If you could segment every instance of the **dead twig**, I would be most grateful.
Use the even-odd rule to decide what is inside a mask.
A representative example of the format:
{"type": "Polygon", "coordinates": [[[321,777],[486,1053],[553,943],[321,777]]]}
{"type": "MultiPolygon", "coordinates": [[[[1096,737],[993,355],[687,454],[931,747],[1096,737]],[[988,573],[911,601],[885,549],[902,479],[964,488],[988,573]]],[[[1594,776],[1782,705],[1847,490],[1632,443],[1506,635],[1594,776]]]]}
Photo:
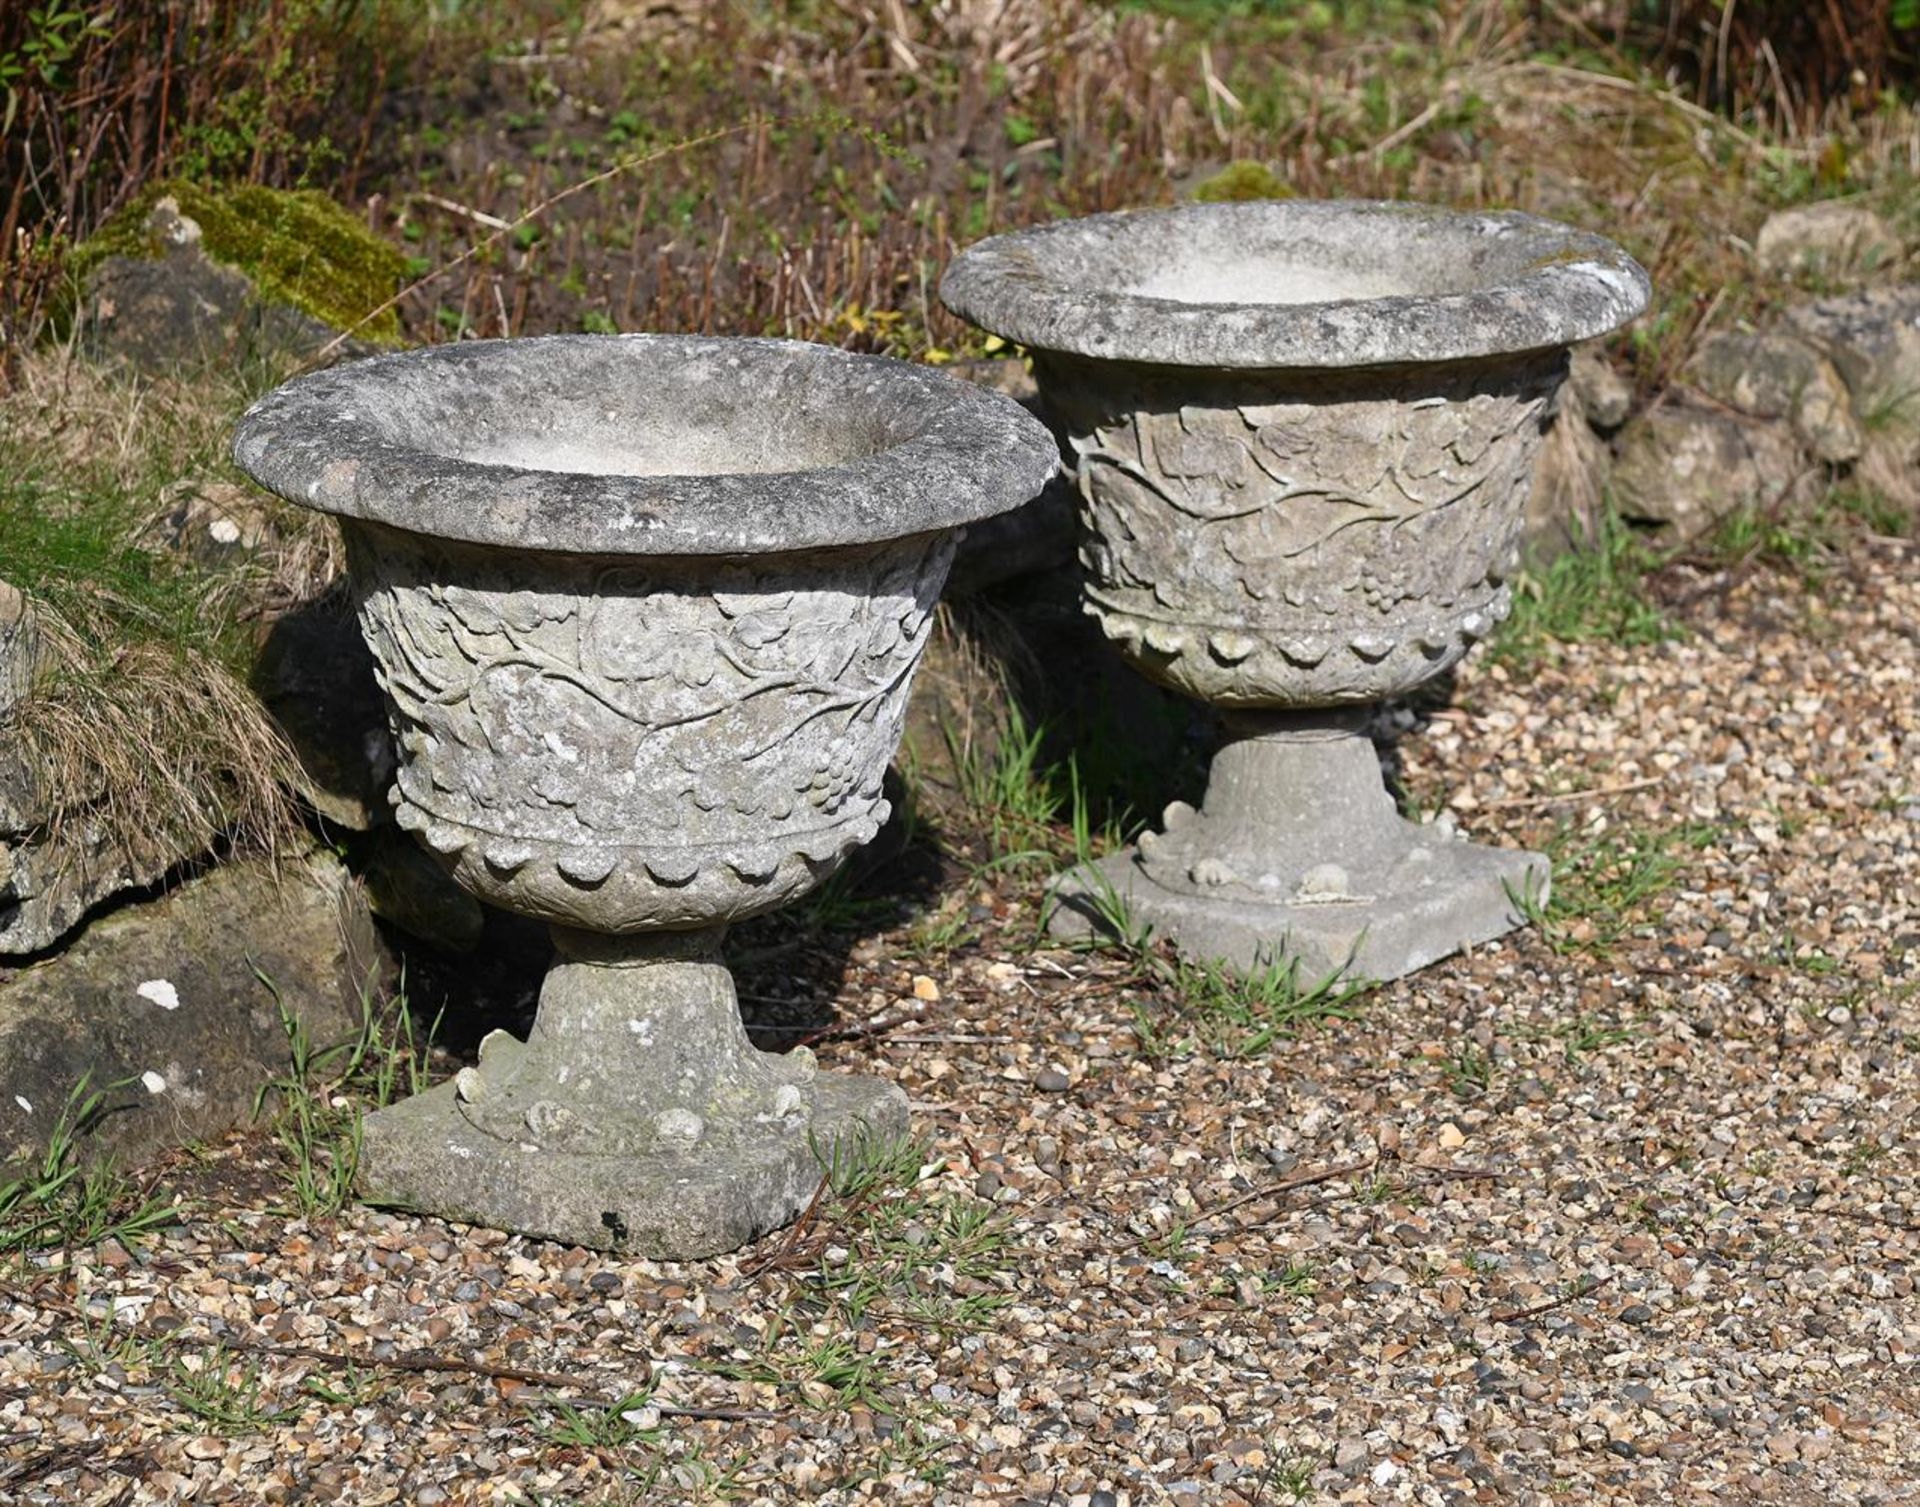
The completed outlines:
{"type": "Polygon", "coordinates": [[[831,1180],[829,1174],[823,1173],[810,1200],[783,1238],[779,1247],[765,1258],[742,1270],[742,1280],[751,1281],[790,1260],[799,1243],[801,1236],[809,1229],[830,1186],[831,1180]]]}
{"type": "MultiPolygon", "coordinates": [[[[600,1382],[575,1374],[543,1371],[417,1352],[385,1358],[298,1345],[285,1345],[240,1339],[215,1339],[186,1339],[187,1344],[206,1345],[271,1359],[305,1359],[341,1368],[381,1369],[420,1374],[462,1374],[581,1392],[600,1393],[600,1382]]],[[[169,1343],[179,1338],[171,1335],[160,1337],[169,1343]]]]}
{"type": "Polygon", "coordinates": [[[490,229],[506,231],[513,229],[513,223],[494,215],[476,209],[435,193],[416,191],[410,197],[490,229]]]}
{"type": "Polygon", "coordinates": [[[1508,1174],[1498,1169],[1478,1167],[1465,1167],[1454,1165],[1432,1165],[1416,1162],[1400,1161],[1396,1164],[1412,1174],[1423,1174],[1437,1178],[1467,1181],[1502,1180],[1508,1174]]]}
{"type": "MultiPolygon", "coordinates": [[[[1310,1172],[1287,1177],[1224,1202],[1202,1212],[1186,1222],[1189,1229],[1210,1221],[1251,1203],[1301,1188],[1336,1180],[1371,1169],[1379,1160],[1378,1156],[1360,1161],[1335,1165],[1310,1172]]],[[[1133,1239],[1115,1247],[1111,1254],[1115,1256],[1131,1251],[1160,1237],[1158,1232],[1133,1239]]]]}
{"type": "Polygon", "coordinates": [[[1610,1274],[1572,1292],[1524,1309],[1504,1311],[1490,1315],[1491,1321],[1502,1323],[1517,1323],[1531,1319],[1593,1295],[1612,1283],[1615,1274],[1610,1274]]]}
{"type": "Polygon", "coordinates": [[[1604,799],[1655,787],[1665,783],[1666,776],[1654,776],[1617,784],[1555,794],[1496,799],[1482,803],[1481,809],[1523,809],[1575,802],[1588,799],[1604,799]]]}

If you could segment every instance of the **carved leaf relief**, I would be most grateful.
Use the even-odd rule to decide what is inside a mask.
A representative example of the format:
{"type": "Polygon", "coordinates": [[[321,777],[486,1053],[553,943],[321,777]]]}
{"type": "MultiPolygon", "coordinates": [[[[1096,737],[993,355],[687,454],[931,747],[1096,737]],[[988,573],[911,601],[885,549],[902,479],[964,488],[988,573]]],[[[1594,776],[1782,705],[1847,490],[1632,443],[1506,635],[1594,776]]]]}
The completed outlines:
{"type": "Polygon", "coordinates": [[[404,797],[429,815],[489,833],[593,848],[680,840],[700,844],[784,842],[770,821],[804,833],[872,809],[899,733],[910,674],[924,644],[953,545],[946,537],[766,566],[608,565],[587,562],[467,561],[457,587],[399,551],[373,551],[365,571],[361,612],[407,757],[399,777],[404,797]],[[510,575],[543,574],[542,589],[507,586],[510,575]]]}

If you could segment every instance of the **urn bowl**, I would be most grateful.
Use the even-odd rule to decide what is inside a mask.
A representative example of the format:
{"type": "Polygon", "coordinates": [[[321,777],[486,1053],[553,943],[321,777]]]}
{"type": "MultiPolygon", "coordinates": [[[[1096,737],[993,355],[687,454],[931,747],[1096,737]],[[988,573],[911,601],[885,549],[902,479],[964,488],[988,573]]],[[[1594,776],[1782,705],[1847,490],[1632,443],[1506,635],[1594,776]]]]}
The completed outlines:
{"type": "Polygon", "coordinates": [[[1197,206],[1091,217],[995,237],[965,251],[946,273],[941,295],[956,312],[1031,349],[1045,404],[1078,459],[1086,604],[1131,663],[1154,679],[1226,708],[1279,709],[1339,706],[1405,692],[1452,664],[1510,610],[1508,587],[1534,456],[1573,342],[1612,330],[1645,304],[1646,274],[1611,242],[1519,213],[1458,213],[1399,203],[1291,201],[1197,206]]]}
{"type": "Polygon", "coordinates": [[[234,445],[241,466],[280,495],[342,518],[358,611],[390,706],[401,759],[393,799],[399,824],[417,832],[463,885],[486,901],[575,928],[614,933],[708,925],[753,915],[806,891],[887,818],[881,785],[959,525],[999,512],[1039,490],[1058,460],[1048,436],[1008,400],[919,367],[795,342],[658,336],[579,336],[451,345],[356,363],[288,384],[248,412],[234,445]]]}

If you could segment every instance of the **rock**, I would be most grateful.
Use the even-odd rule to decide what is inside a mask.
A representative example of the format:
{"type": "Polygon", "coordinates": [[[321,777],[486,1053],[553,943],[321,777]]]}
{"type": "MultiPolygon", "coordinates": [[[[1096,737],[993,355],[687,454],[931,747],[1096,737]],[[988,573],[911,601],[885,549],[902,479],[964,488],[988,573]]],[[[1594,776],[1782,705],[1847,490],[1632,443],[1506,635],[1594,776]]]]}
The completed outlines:
{"type": "Polygon", "coordinates": [[[1920,423],[1896,423],[1868,433],[1865,453],[1852,474],[1858,484],[1903,508],[1910,519],[1906,531],[1911,533],[1913,516],[1920,511],[1920,423]]]}
{"type": "Polygon", "coordinates": [[[1903,249],[1899,237],[1882,217],[1864,205],[1827,201],[1777,211],[1764,222],[1756,240],[1756,259],[1762,272],[1792,279],[1811,276],[1837,279],[1889,268],[1902,261],[1903,249]]]}
{"type": "MultiPolygon", "coordinates": [[[[969,526],[962,535],[949,576],[947,593],[950,597],[970,595],[1019,576],[1066,567],[1071,561],[1077,535],[1077,504],[1072,476],[1064,471],[1050,480],[1038,495],[1020,507],[969,526]]],[[[966,360],[947,368],[955,375],[1004,393],[1044,420],[1035,381],[1024,360],[966,360]]]]}
{"type": "MultiPolygon", "coordinates": [[[[31,689],[40,667],[40,646],[32,604],[26,594],[0,579],[0,715],[26,696],[31,689]]],[[[0,876],[0,889],[4,888],[4,876],[0,876]]]]}
{"type": "MultiPolygon", "coordinates": [[[[1597,538],[1612,467],[1612,451],[1599,433],[1585,394],[1589,387],[1571,380],[1561,388],[1553,418],[1547,429],[1534,466],[1532,486],[1527,499],[1522,539],[1522,557],[1536,566],[1597,538]]],[[[1602,393],[1602,401],[1612,404],[1611,396],[1602,393]]],[[[1575,372],[1582,366],[1576,356],[1575,372]]]]}
{"type": "Polygon", "coordinates": [[[637,48],[652,48],[681,33],[701,27],[710,8],[707,0],[591,0],[581,20],[575,48],[582,54],[607,53],[623,56],[637,48]]]}
{"type": "Polygon", "coordinates": [[[1595,429],[1609,433],[1619,428],[1627,419],[1632,408],[1633,390],[1631,384],[1615,369],[1602,350],[1591,344],[1574,348],[1571,357],[1567,386],[1577,398],[1587,420],[1595,429]]]}
{"type": "Polygon", "coordinates": [[[262,858],[222,866],[159,897],[101,918],[59,956],[29,965],[0,966],[0,1163],[33,1155],[43,1146],[71,1090],[87,1074],[94,1089],[131,1079],[109,1097],[114,1109],[90,1139],[92,1146],[128,1154],[208,1136],[249,1118],[257,1088],[287,1070],[287,1039],[273,991],[319,1045],[333,1043],[359,1027],[362,990],[378,985],[386,966],[358,888],[333,856],[320,851],[272,865],[262,858]]]}
{"type": "Polygon", "coordinates": [[[950,374],[989,388],[1013,399],[1032,412],[1037,412],[1039,403],[1038,387],[1026,360],[1001,358],[997,359],[971,359],[954,362],[946,368],[950,374]]]}
{"type": "Polygon", "coordinates": [[[480,942],[487,922],[480,903],[456,884],[442,867],[415,838],[389,825],[374,832],[372,850],[362,874],[373,913],[408,934],[458,955],[472,951],[480,942]]]}
{"type": "Polygon", "coordinates": [[[1705,407],[1679,391],[1622,430],[1613,477],[1615,503],[1624,518],[1662,528],[1674,542],[1702,537],[1727,515],[1745,507],[1771,507],[1799,502],[1812,492],[1818,479],[1787,426],[1748,419],[1705,407]]]}
{"type": "Polygon", "coordinates": [[[327,821],[352,831],[367,831],[391,821],[387,792],[396,763],[386,708],[376,679],[373,662],[343,592],[309,604],[277,619],[266,636],[251,673],[251,686],[293,748],[301,770],[301,796],[327,821]]]}
{"type": "Polygon", "coordinates": [[[1787,311],[1785,323],[1832,362],[1849,391],[1852,412],[1864,437],[1864,450],[1853,472],[1858,483],[1909,509],[1920,507],[1920,284],[1912,283],[1817,300],[1787,311]]]}
{"type": "Polygon", "coordinates": [[[83,345],[95,355],[123,359],[144,370],[165,370],[183,363],[238,359],[251,354],[312,356],[352,327],[354,337],[339,344],[341,355],[364,354],[399,342],[399,326],[391,310],[373,313],[400,288],[407,269],[404,256],[323,195],[251,186],[215,191],[184,183],[155,185],[75,251],[70,268],[82,289],[76,314],[83,345]]]}
{"type": "Polygon", "coordinates": [[[169,485],[162,494],[160,510],[137,538],[140,544],[204,568],[224,569],[279,543],[279,534],[267,503],[257,493],[233,483],[212,479],[188,478],[169,485]]]}
{"type": "Polygon", "coordinates": [[[1055,1068],[1044,1068],[1036,1074],[1034,1080],[1035,1087],[1045,1093],[1064,1093],[1071,1087],[1071,1081],[1067,1074],[1055,1068]]]}
{"type": "Polygon", "coordinates": [[[1691,355],[1681,375],[1698,389],[1743,414],[1763,420],[1785,419],[1816,460],[1831,464],[1848,464],[1863,454],[1864,437],[1852,411],[1847,387],[1838,370],[1814,346],[1789,334],[1722,332],[1711,335],[1691,355]]]}
{"type": "Polygon", "coordinates": [[[72,930],[93,907],[123,891],[153,884],[178,865],[204,852],[204,842],[157,830],[131,842],[91,809],[85,792],[72,800],[54,793],[47,770],[34,768],[19,745],[0,738],[0,856],[0,956],[32,954],[51,947],[72,930]]]}
{"type": "Polygon", "coordinates": [[[1786,325],[1824,354],[1838,371],[1852,397],[1854,413],[1869,430],[1892,421],[1920,422],[1920,284],[1911,283],[1816,300],[1790,309],[1784,317],[1786,325]]]}

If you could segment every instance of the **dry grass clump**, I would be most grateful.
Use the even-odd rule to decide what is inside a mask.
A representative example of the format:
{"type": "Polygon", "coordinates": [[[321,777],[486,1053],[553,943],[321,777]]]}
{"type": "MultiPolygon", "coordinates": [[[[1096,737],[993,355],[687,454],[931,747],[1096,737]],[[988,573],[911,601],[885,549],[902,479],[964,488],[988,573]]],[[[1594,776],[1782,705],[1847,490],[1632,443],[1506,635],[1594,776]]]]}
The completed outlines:
{"type": "Polygon", "coordinates": [[[9,581],[34,601],[39,669],[32,694],[9,710],[0,726],[35,794],[26,804],[54,827],[83,818],[91,833],[148,867],[153,857],[205,848],[221,835],[248,849],[274,851],[299,823],[288,780],[295,764],[284,739],[245,682],[265,606],[309,596],[337,567],[328,531],[304,524],[289,529],[284,545],[261,548],[232,569],[202,562],[153,539],[153,517],[180,475],[220,476],[226,435],[243,396],[234,384],[198,375],[162,382],[98,370],[63,353],[46,353],[23,362],[18,383],[0,397],[0,554],[9,581]]]}
{"type": "Polygon", "coordinates": [[[136,639],[112,650],[105,647],[125,629],[129,604],[101,594],[92,622],[41,609],[36,624],[54,667],[28,697],[0,719],[0,732],[15,742],[26,769],[41,782],[37,806],[54,838],[66,824],[84,819],[90,837],[123,852],[139,872],[184,853],[204,852],[223,838],[239,850],[275,854],[301,829],[299,811],[290,793],[293,754],[263,706],[225,661],[199,647],[136,639]]]}

